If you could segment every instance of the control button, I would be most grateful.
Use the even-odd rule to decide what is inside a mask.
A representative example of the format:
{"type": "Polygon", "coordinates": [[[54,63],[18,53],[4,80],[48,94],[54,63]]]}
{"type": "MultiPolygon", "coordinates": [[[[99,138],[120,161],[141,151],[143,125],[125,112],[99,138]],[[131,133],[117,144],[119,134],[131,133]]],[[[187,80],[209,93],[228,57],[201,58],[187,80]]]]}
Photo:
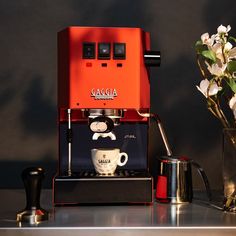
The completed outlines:
{"type": "Polygon", "coordinates": [[[99,43],[98,46],[98,59],[110,59],[110,43],[99,43]]]}
{"type": "Polygon", "coordinates": [[[90,42],[88,43],[83,43],[83,59],[95,59],[95,43],[90,42]]]}
{"type": "Polygon", "coordinates": [[[114,43],[113,48],[113,58],[116,59],[125,59],[126,57],[126,44],[124,43],[114,43]]]}

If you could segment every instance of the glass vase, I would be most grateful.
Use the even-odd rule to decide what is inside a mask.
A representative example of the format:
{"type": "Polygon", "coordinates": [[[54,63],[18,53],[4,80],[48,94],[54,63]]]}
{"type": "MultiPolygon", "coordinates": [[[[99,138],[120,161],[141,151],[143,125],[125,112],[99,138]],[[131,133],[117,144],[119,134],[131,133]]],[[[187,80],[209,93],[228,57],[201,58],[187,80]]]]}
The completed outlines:
{"type": "Polygon", "coordinates": [[[223,174],[224,194],[224,210],[228,212],[232,212],[236,213],[236,129],[224,129],[223,132],[223,174]]]}

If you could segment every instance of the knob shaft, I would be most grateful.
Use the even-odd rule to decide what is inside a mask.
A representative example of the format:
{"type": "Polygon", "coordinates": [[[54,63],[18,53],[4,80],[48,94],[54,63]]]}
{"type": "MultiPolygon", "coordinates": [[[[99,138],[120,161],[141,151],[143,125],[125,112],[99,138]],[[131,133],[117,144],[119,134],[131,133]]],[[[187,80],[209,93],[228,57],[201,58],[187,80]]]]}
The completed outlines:
{"type": "Polygon", "coordinates": [[[161,55],[160,51],[146,51],[144,55],[144,59],[146,67],[147,66],[160,66],[161,60],[161,55]]]}

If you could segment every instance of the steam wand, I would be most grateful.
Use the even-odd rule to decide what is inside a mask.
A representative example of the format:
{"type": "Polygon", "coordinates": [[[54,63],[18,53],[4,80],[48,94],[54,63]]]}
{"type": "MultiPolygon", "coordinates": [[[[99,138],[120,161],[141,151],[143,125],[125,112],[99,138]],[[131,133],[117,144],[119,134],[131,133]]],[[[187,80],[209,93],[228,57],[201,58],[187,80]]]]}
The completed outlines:
{"type": "Polygon", "coordinates": [[[147,118],[151,118],[155,120],[156,122],[161,135],[161,137],[163,141],[165,148],[166,148],[167,156],[171,157],[172,155],[173,154],[168,141],[165,131],[163,127],[160,119],[158,115],[157,114],[149,113],[140,113],[137,109],[137,113],[141,116],[147,118]]]}
{"type": "Polygon", "coordinates": [[[72,139],[72,135],[71,120],[71,109],[67,109],[68,121],[67,137],[68,147],[68,176],[71,176],[72,172],[71,167],[71,151],[72,139]]]}

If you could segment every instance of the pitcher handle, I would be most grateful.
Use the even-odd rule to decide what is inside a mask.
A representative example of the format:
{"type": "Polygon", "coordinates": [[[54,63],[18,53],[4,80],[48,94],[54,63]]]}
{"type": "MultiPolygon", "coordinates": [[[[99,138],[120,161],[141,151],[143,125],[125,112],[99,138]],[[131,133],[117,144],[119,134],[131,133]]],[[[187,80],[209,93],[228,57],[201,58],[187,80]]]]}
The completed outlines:
{"type": "Polygon", "coordinates": [[[206,174],[202,167],[197,163],[195,162],[196,161],[190,160],[192,164],[197,170],[201,177],[204,183],[207,194],[208,200],[211,201],[212,199],[212,195],[210,186],[207,175],[206,174]]]}

